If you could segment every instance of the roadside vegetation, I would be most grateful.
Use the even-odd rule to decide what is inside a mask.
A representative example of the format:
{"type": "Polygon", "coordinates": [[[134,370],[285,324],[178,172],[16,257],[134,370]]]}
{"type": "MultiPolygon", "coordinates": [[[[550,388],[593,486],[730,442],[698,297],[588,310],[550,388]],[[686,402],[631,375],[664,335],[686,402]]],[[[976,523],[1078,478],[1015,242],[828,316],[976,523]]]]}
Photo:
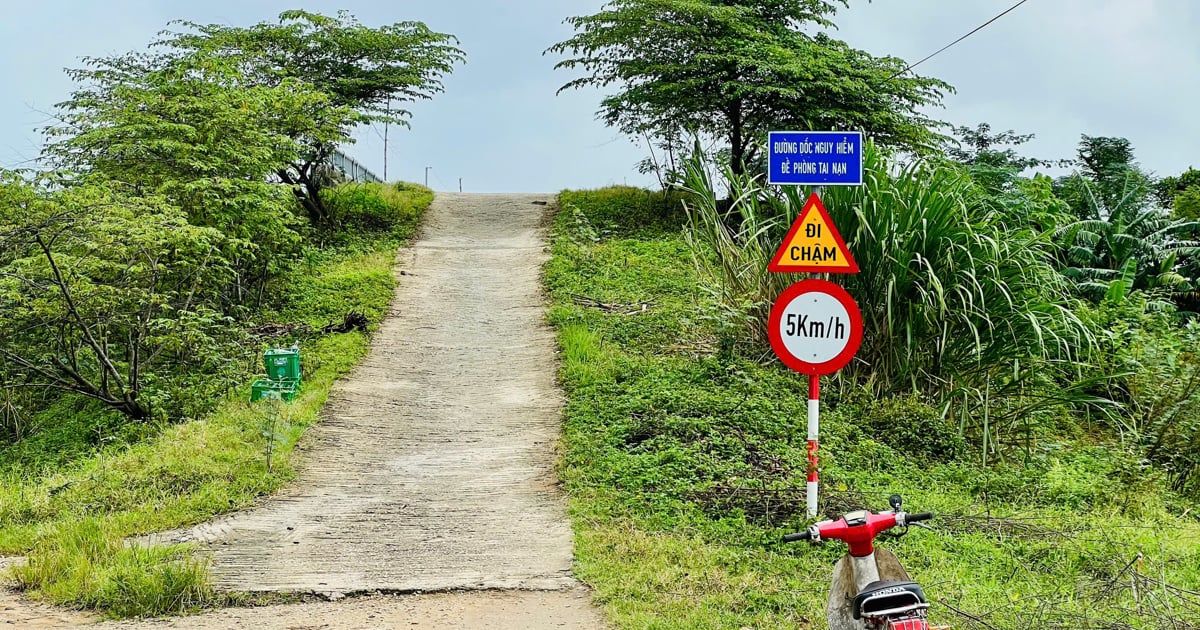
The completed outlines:
{"type": "Polygon", "coordinates": [[[358,124],[407,122],[405,103],[441,92],[440,78],[463,59],[454,39],[413,21],[369,29],[344,12],[333,17],[293,10],[279,20],[246,28],[181,22],[142,52],[85,60],[83,68],[69,72],[80,87],[59,107],[61,123],[49,129],[42,171],[0,173],[0,417],[0,555],[27,557],[9,576],[32,597],[120,616],[180,613],[225,600],[208,586],[207,568],[190,547],[130,547],[128,537],[199,523],[215,515],[248,506],[291,479],[291,448],[316,419],[333,382],[365,355],[369,333],[382,318],[394,291],[394,252],[410,238],[434,195],[417,184],[350,184],[327,161],[358,124]],[[246,403],[265,348],[301,345],[305,387],[288,405],[246,403]]]}
{"type": "MultiPolygon", "coordinates": [[[[775,362],[756,334],[762,321],[724,302],[711,274],[719,256],[699,242],[702,200],[691,200],[693,224],[678,196],[630,189],[564,193],[547,275],[563,355],[562,378],[568,394],[562,471],[577,528],[577,571],[621,628],[825,627],[824,606],[832,566],[844,549],[780,544],[781,535],[804,528],[806,381],[775,362]]],[[[978,365],[956,392],[904,365],[874,372],[864,363],[826,382],[822,428],[822,512],[830,518],[856,508],[885,509],[891,492],[904,495],[908,509],[935,511],[934,532],[917,531],[898,541],[885,541],[934,600],[934,621],[967,628],[1187,627],[1200,621],[1195,592],[1200,584],[1200,524],[1193,510],[1196,495],[1165,460],[1149,460],[1155,441],[1145,438],[1162,416],[1145,416],[1152,405],[1186,425],[1197,394],[1162,373],[1189,370],[1192,332],[1161,311],[1148,315],[1146,298],[1135,296],[1120,305],[1072,304],[1081,314],[1058,322],[1090,332],[1108,360],[1065,367],[1059,355],[1037,360],[1038,343],[1023,356],[1048,368],[1044,373],[1001,359],[989,371],[978,365]],[[1118,403],[1115,389],[1138,393],[1118,403]]],[[[849,243],[864,271],[877,264],[860,238],[849,243]]],[[[901,316],[934,319],[935,304],[907,306],[901,316]]],[[[880,299],[858,294],[863,310],[884,308],[880,299]]],[[[868,324],[868,333],[881,337],[887,330],[868,324]]]]}
{"type": "Polygon", "coordinates": [[[889,494],[904,494],[907,510],[935,512],[934,529],[887,542],[932,598],[934,622],[960,628],[1188,628],[1200,626],[1200,516],[1200,366],[1194,353],[1200,338],[1200,225],[1196,221],[1197,170],[1161,179],[1141,169],[1126,138],[1082,136],[1075,156],[1052,161],[1021,154],[1028,135],[977,127],[954,127],[922,116],[951,86],[904,72],[905,61],[858,52],[831,37],[838,2],[721,2],[615,0],[593,15],[568,19],[577,34],[550,50],[567,55],[559,67],[582,73],[563,87],[602,86],[601,118],[650,150],[640,167],[657,176],[664,192],[621,188],[563,193],[546,278],[562,352],[561,378],[568,395],[562,469],[577,529],[577,570],[615,621],[625,628],[826,628],[825,605],[833,564],[845,549],[781,544],[781,535],[807,527],[805,508],[807,382],[774,359],[766,341],[767,314],[780,291],[802,277],[767,273],[768,262],[812,190],[766,186],[763,141],[771,128],[863,130],[868,141],[864,187],[829,187],[819,193],[862,271],[837,278],[862,308],[866,332],[856,360],[822,386],[822,517],[886,507],[889,494]]]}
{"type": "Polygon", "coordinates": [[[207,569],[190,547],[128,547],[125,538],[203,522],[213,516],[247,507],[292,479],[291,451],[306,428],[316,421],[334,381],[366,355],[369,329],[382,319],[396,283],[392,268],[396,249],[410,237],[432,194],[418,186],[345,184],[330,191],[331,204],[340,212],[394,221],[386,229],[370,228],[371,221],[352,222],[324,237],[335,244],[307,247],[291,271],[285,288],[242,324],[244,336],[228,360],[229,380],[238,383],[226,392],[199,391],[210,399],[194,403],[212,410],[191,419],[130,424],[121,414],[78,396],[64,396],[26,414],[29,437],[0,447],[0,555],[27,556],[27,564],[14,570],[13,578],[31,594],[55,603],[95,609],[120,617],[179,613],[232,600],[209,587],[207,569]],[[261,350],[300,344],[305,384],[295,402],[277,406],[248,403],[250,381],[261,373],[261,350]],[[342,324],[346,313],[361,313],[370,326],[322,335],[322,327],[342,324]]]}

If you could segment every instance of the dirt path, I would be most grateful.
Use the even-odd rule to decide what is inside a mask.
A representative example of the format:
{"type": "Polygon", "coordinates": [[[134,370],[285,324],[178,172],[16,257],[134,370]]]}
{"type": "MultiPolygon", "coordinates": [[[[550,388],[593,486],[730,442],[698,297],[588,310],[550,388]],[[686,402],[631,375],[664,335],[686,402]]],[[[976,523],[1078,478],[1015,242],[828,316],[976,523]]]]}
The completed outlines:
{"type": "MultiPolygon", "coordinates": [[[[24,598],[17,592],[4,584],[0,584],[0,628],[19,628],[27,630],[43,630],[76,627],[95,621],[93,616],[78,612],[60,609],[32,602],[24,598]]],[[[20,558],[0,557],[0,575],[4,575],[11,566],[24,560],[20,558]]]]}
{"type": "Polygon", "coordinates": [[[544,324],[539,272],[547,256],[543,228],[548,195],[441,195],[430,208],[420,240],[404,254],[402,280],[390,311],[364,363],[335,388],[323,420],[306,438],[299,477],[290,491],[256,508],[184,532],[160,536],[161,541],[188,539],[207,543],[213,554],[213,575],[218,588],[240,591],[312,592],[333,597],[378,591],[400,593],[476,589],[514,589],[562,592],[454,593],[428,598],[367,598],[292,607],[229,611],[169,622],[172,627],[393,627],[391,622],[361,619],[363,625],[346,625],[356,610],[396,621],[396,627],[602,628],[603,624],[571,576],[572,536],[552,470],[559,433],[560,396],[555,386],[554,339],[544,324]],[[398,621],[411,612],[413,623],[398,621]]]}
{"type": "Polygon", "coordinates": [[[579,591],[504,592],[448,593],[418,596],[406,595],[368,597],[332,603],[308,603],[248,609],[228,609],[195,617],[139,622],[105,623],[89,630],[157,630],[176,629],[199,630],[364,630],[393,629],[434,630],[594,630],[603,627],[591,606],[587,594],[579,591]]]}

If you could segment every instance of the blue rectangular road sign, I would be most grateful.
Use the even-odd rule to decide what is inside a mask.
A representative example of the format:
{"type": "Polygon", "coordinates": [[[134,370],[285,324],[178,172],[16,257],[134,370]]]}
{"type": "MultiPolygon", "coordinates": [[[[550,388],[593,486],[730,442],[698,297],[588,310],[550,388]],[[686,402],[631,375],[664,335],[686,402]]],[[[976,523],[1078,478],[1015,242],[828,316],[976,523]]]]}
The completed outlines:
{"type": "Polygon", "coordinates": [[[809,185],[813,186],[848,185],[863,185],[863,145],[861,132],[795,131],[771,131],[768,136],[768,183],[774,185],[809,185]]]}

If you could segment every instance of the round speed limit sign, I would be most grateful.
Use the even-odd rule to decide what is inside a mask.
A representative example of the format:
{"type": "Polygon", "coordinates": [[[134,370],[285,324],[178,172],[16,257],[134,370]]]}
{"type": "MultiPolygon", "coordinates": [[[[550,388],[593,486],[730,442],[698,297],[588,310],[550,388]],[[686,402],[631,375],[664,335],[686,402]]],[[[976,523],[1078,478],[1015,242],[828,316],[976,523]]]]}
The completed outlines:
{"type": "Polygon", "coordinates": [[[768,332],[772,348],[786,366],[800,373],[819,376],[832,374],[848,364],[860,347],[862,338],[862,317],[857,304],[842,287],[825,280],[809,279],[793,284],[782,293],[773,306],[768,325],[768,332]]]}

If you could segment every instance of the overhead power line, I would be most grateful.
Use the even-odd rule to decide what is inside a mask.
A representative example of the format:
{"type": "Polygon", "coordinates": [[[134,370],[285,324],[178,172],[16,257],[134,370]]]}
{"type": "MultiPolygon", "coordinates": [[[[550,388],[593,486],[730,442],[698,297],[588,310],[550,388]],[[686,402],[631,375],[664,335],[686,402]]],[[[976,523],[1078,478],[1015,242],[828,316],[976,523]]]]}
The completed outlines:
{"type": "Polygon", "coordinates": [[[889,80],[893,79],[911,70],[917,66],[931,59],[987,27],[998,20],[1030,0],[1020,0],[1020,1],[971,31],[924,58],[908,66],[903,70],[891,76],[889,80]]]}

